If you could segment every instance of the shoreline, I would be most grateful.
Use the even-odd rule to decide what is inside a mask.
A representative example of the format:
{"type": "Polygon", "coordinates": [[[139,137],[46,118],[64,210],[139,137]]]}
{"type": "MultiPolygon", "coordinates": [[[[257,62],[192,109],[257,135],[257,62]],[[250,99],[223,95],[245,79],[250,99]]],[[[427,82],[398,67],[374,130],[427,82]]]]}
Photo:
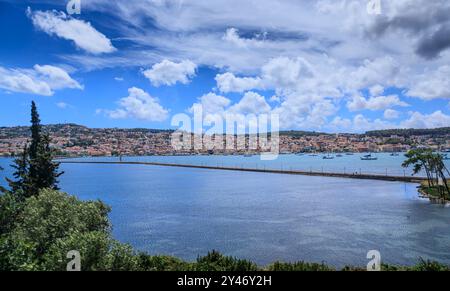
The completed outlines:
{"type": "Polygon", "coordinates": [[[450,200],[446,200],[445,198],[441,198],[433,196],[429,194],[421,187],[418,188],[419,196],[421,198],[429,199],[430,202],[434,204],[439,204],[445,206],[450,206],[450,200]]]}

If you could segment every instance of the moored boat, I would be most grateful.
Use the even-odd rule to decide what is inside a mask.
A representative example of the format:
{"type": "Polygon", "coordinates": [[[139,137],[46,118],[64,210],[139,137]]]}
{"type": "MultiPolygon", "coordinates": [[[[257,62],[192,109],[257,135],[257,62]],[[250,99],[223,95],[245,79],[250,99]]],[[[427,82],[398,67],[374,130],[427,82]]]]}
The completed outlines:
{"type": "Polygon", "coordinates": [[[327,160],[331,160],[335,158],[335,157],[328,154],[329,155],[324,156],[323,159],[327,160]]]}
{"type": "Polygon", "coordinates": [[[361,156],[361,160],[366,161],[371,161],[378,160],[378,157],[371,155],[373,154],[369,154],[367,155],[366,155],[362,157],[361,156]]]}

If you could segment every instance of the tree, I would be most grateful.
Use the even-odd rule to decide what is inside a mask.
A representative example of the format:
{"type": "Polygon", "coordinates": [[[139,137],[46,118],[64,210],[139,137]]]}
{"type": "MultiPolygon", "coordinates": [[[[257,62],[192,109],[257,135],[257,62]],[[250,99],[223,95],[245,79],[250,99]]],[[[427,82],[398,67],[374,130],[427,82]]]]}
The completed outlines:
{"type": "MultiPolygon", "coordinates": [[[[108,217],[110,207],[98,201],[84,202],[59,191],[44,188],[39,195],[27,198],[22,204],[22,208],[19,214],[14,220],[14,227],[0,237],[0,270],[65,270],[66,254],[73,249],[82,252],[82,262],[83,270],[100,270],[106,267],[106,261],[107,255],[112,246],[111,229],[108,217]]],[[[0,205],[7,205],[3,200],[0,205]]]]}
{"type": "Polygon", "coordinates": [[[21,193],[25,198],[38,195],[40,190],[47,188],[58,190],[58,179],[63,173],[58,170],[60,164],[53,161],[53,157],[54,153],[50,146],[51,141],[49,135],[42,133],[42,129],[39,116],[35,102],[33,100],[31,108],[31,141],[29,147],[25,145],[22,155],[14,161],[14,165],[12,165],[16,170],[14,174],[15,180],[7,180],[13,193],[21,193]]]}
{"type": "Polygon", "coordinates": [[[40,119],[35,102],[33,101],[32,100],[31,111],[31,143],[30,147],[29,152],[30,159],[34,159],[37,157],[40,144],[41,140],[41,130],[40,119]]]}
{"type": "Polygon", "coordinates": [[[430,167],[428,163],[428,155],[433,152],[430,151],[432,150],[424,149],[414,149],[416,150],[411,150],[406,153],[405,156],[407,159],[403,162],[402,166],[406,168],[413,166],[413,175],[417,175],[419,173],[424,170],[427,176],[427,178],[429,185],[433,185],[433,181],[432,176],[430,171],[430,167]]]}
{"type": "MultiPolygon", "coordinates": [[[[1,193],[5,193],[6,191],[6,189],[4,187],[0,186],[0,191],[1,193]]],[[[3,171],[4,170],[0,165],[0,171],[3,171]]]]}
{"type": "Polygon", "coordinates": [[[54,153],[50,146],[50,138],[48,134],[42,134],[40,137],[40,142],[38,145],[36,157],[31,163],[31,167],[35,167],[37,174],[36,184],[35,184],[38,191],[45,188],[50,188],[55,190],[59,190],[58,183],[58,179],[64,172],[57,172],[60,164],[53,161],[53,157],[54,153]]]}
{"type": "Polygon", "coordinates": [[[449,171],[446,167],[444,162],[444,158],[441,154],[435,153],[428,149],[418,149],[409,151],[405,156],[407,157],[402,166],[405,167],[413,166],[413,174],[415,175],[419,173],[424,170],[427,176],[428,185],[427,183],[428,189],[433,189],[438,191],[440,198],[445,198],[445,193],[450,198],[450,190],[448,184],[446,175],[450,175],[449,171]],[[444,185],[440,185],[440,181],[442,181],[444,185]]]}
{"type": "Polygon", "coordinates": [[[449,171],[446,167],[444,161],[444,157],[440,154],[435,154],[430,157],[431,165],[432,163],[432,168],[436,176],[437,183],[437,187],[439,191],[441,198],[445,198],[445,192],[450,198],[450,191],[447,180],[446,175],[450,175],[449,171]],[[442,181],[443,186],[439,184],[439,181],[442,181]]]}
{"type": "MultiPolygon", "coordinates": [[[[16,170],[13,174],[14,180],[7,178],[6,179],[13,193],[19,193],[23,194],[28,192],[29,184],[29,166],[28,149],[26,144],[21,155],[15,160],[13,165],[10,165],[16,170]]],[[[23,198],[25,197],[20,197],[23,198]]]]}

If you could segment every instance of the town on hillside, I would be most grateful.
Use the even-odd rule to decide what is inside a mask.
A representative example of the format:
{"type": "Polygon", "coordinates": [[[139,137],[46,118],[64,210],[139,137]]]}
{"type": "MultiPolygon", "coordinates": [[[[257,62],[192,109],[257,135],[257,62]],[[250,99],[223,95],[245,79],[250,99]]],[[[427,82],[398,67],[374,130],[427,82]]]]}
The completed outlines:
{"type": "MultiPolygon", "coordinates": [[[[135,129],[101,128],[91,128],[73,124],[45,125],[43,130],[48,132],[52,140],[52,146],[57,152],[58,156],[76,157],[81,156],[133,156],[156,155],[201,154],[244,154],[250,152],[246,150],[236,150],[232,152],[228,152],[224,149],[209,150],[205,148],[200,150],[194,148],[176,152],[172,146],[171,139],[173,131],[169,130],[135,129]]],[[[390,152],[405,152],[414,148],[427,148],[437,151],[450,152],[450,128],[441,128],[437,129],[409,129],[373,131],[362,134],[332,134],[312,132],[292,131],[280,132],[280,154],[301,153],[390,152]]],[[[28,127],[0,127],[0,156],[15,156],[19,154],[30,139],[30,132],[28,127]]],[[[258,149],[252,152],[257,153],[258,149]]]]}

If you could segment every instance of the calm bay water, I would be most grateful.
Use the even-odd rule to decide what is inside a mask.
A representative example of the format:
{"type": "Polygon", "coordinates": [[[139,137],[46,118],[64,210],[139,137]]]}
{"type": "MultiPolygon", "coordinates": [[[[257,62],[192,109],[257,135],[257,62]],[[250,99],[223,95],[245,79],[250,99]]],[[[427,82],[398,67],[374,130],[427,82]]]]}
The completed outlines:
{"type": "MultiPolygon", "coordinates": [[[[412,175],[412,170],[400,167],[405,159],[404,154],[397,156],[390,156],[387,152],[374,155],[379,159],[372,161],[362,161],[361,157],[366,154],[343,155],[332,160],[324,160],[322,155],[315,156],[307,155],[280,155],[276,160],[270,161],[261,161],[260,156],[256,155],[250,157],[236,156],[231,155],[225,156],[220,155],[190,156],[159,156],[137,157],[124,157],[122,161],[131,161],[169,163],[196,165],[217,166],[268,169],[300,170],[304,171],[350,173],[360,172],[364,174],[374,174],[398,176],[408,175],[412,175]]],[[[105,161],[118,161],[118,157],[101,157],[93,158],[90,157],[86,158],[78,158],[74,160],[105,161]]],[[[446,161],[447,166],[450,168],[450,161],[446,161]]]]}
{"type": "MultiPolygon", "coordinates": [[[[113,233],[115,238],[151,253],[172,255],[191,260],[213,249],[219,250],[225,254],[253,260],[262,265],[278,260],[287,261],[304,260],[318,262],[324,261],[335,266],[350,264],[363,266],[367,264],[366,255],[368,250],[376,249],[381,252],[383,261],[395,264],[415,264],[419,257],[427,258],[450,264],[450,208],[431,204],[427,201],[418,198],[416,185],[403,183],[269,174],[158,167],[139,165],[126,165],[66,164],[61,166],[65,173],[61,179],[61,189],[84,200],[100,199],[112,206],[111,218],[114,228],[113,233]]],[[[0,165],[6,169],[0,175],[3,185],[3,176],[10,176],[11,170],[7,166],[12,160],[0,159],[0,165]]],[[[141,160],[154,160],[168,157],[148,157],[141,160]]],[[[169,157],[175,160],[181,158],[195,159],[200,157],[169,157]]],[[[240,158],[250,163],[252,158],[240,158]]]]}

